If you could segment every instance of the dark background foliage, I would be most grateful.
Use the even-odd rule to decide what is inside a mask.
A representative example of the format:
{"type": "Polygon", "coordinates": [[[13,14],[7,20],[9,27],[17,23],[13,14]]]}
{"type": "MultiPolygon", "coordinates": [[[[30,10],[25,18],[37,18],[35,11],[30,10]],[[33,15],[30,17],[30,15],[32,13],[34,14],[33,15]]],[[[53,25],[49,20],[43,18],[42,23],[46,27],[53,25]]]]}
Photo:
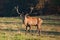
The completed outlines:
{"type": "Polygon", "coordinates": [[[31,15],[60,15],[60,0],[47,0],[49,1],[41,0],[0,0],[0,15],[1,17],[8,16],[9,17],[14,16],[18,16],[18,15],[15,9],[13,8],[18,5],[19,7],[19,12],[29,13],[30,11],[30,7],[33,6],[34,8],[34,9],[31,15]]]}

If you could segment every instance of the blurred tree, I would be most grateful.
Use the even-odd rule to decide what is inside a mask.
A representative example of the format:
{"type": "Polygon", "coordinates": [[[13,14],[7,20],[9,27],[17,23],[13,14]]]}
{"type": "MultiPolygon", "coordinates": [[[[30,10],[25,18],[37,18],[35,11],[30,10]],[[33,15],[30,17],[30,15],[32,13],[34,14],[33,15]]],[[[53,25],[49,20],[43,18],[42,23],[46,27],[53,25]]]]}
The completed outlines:
{"type": "Polygon", "coordinates": [[[14,10],[14,7],[18,5],[20,10],[20,12],[25,12],[26,13],[26,12],[30,12],[30,8],[32,5],[34,8],[33,12],[34,12],[34,14],[37,14],[37,11],[38,13],[44,15],[46,13],[46,15],[48,14],[46,12],[48,12],[49,14],[53,14],[54,12],[59,14],[60,11],[60,6],[59,5],[60,5],[60,0],[0,0],[0,16],[18,16],[18,14],[16,13],[16,11],[14,10]],[[51,11],[51,10],[53,10],[51,11]],[[53,12],[52,12],[53,11],[53,12]],[[50,12],[50,13],[49,12],[50,12]]]}
{"type": "Polygon", "coordinates": [[[48,6],[48,10],[50,10],[50,13],[49,14],[59,15],[60,14],[59,10],[60,12],[60,7],[59,9],[60,5],[60,0],[50,0],[50,5],[48,6]]]}
{"type": "Polygon", "coordinates": [[[36,6],[37,10],[38,9],[44,8],[45,3],[49,0],[37,0],[39,1],[37,5],[36,6]]]}

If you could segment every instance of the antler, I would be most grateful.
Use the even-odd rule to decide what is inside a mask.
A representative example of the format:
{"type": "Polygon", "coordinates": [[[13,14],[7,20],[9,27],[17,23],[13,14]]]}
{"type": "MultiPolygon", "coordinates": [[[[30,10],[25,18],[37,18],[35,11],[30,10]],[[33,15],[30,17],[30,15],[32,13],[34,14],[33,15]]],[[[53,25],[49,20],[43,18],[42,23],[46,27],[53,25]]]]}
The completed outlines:
{"type": "Polygon", "coordinates": [[[20,14],[20,12],[18,10],[18,6],[15,7],[15,8],[18,14],[20,14]]]}
{"type": "Polygon", "coordinates": [[[31,9],[30,14],[31,14],[34,8],[34,7],[29,8],[31,9]]]}

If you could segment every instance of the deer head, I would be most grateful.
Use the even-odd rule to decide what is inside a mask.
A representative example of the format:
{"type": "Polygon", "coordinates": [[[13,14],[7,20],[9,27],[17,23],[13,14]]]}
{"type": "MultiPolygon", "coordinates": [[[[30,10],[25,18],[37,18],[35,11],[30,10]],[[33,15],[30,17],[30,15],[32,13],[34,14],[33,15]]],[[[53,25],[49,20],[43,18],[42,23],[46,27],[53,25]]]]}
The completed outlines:
{"type": "Polygon", "coordinates": [[[24,23],[25,17],[26,19],[28,15],[32,13],[33,7],[30,7],[31,10],[29,14],[27,12],[24,16],[24,12],[20,13],[18,9],[20,7],[16,6],[15,8],[17,12],[20,16],[24,23]]]}
{"type": "MultiPolygon", "coordinates": [[[[24,12],[20,13],[18,9],[20,7],[16,6],[15,8],[17,12],[20,16],[24,15],[24,12]]],[[[31,12],[30,10],[29,14],[27,13],[25,14],[26,16],[32,13],[32,12],[34,8],[35,7],[30,7],[31,12]]]]}
{"type": "Polygon", "coordinates": [[[20,16],[20,17],[24,23],[24,16],[25,18],[24,12],[20,13],[18,9],[20,7],[16,6],[15,9],[20,16]]]}

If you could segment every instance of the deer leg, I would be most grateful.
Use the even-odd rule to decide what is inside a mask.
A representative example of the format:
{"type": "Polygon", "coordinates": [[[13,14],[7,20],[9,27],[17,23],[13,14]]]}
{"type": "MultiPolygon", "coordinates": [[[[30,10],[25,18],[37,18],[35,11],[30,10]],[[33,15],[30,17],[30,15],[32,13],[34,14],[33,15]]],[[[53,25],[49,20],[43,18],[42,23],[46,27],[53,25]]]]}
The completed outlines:
{"type": "Polygon", "coordinates": [[[40,37],[41,33],[40,35],[41,32],[40,29],[38,32],[40,37]]]}
{"type": "Polygon", "coordinates": [[[28,31],[31,32],[31,27],[32,26],[28,25],[28,29],[29,27],[28,31]]]}
{"type": "Polygon", "coordinates": [[[29,31],[31,35],[33,35],[31,31],[31,26],[29,26],[29,31]]]}
{"type": "Polygon", "coordinates": [[[35,33],[38,33],[38,27],[37,25],[37,31],[36,29],[35,33]]]}
{"type": "Polygon", "coordinates": [[[40,37],[41,34],[41,28],[39,26],[38,31],[40,37]]]}
{"type": "Polygon", "coordinates": [[[28,30],[27,29],[28,26],[26,26],[26,33],[25,33],[26,35],[28,30]]]}
{"type": "Polygon", "coordinates": [[[37,31],[40,37],[40,31],[38,27],[38,31],[37,31]]]}
{"type": "Polygon", "coordinates": [[[31,26],[29,26],[29,31],[31,34],[31,26]]]}
{"type": "Polygon", "coordinates": [[[42,28],[38,27],[38,31],[39,37],[41,34],[41,29],[42,28]]]}

